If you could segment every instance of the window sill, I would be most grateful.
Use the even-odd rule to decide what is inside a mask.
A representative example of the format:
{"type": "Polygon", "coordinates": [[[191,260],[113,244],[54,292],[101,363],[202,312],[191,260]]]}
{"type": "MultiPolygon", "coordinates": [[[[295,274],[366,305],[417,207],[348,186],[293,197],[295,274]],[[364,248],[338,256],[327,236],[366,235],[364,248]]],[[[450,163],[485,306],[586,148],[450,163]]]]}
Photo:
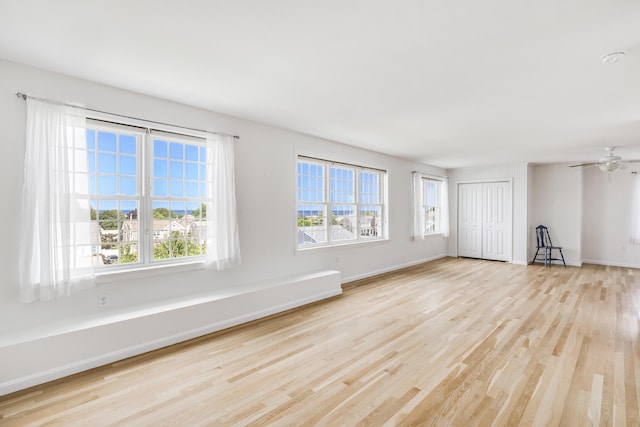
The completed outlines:
{"type": "Polygon", "coordinates": [[[137,279],[167,274],[171,274],[180,272],[197,270],[205,268],[205,262],[202,260],[176,264],[169,264],[154,266],[148,266],[136,268],[116,270],[115,271],[101,272],[96,274],[96,283],[101,284],[120,281],[137,279]]]}
{"type": "Polygon", "coordinates": [[[444,237],[445,237],[443,232],[435,232],[433,233],[428,233],[423,235],[425,239],[426,238],[435,236],[444,237]]]}
{"type": "Polygon", "coordinates": [[[296,249],[296,253],[305,253],[336,248],[352,246],[366,245],[387,242],[389,241],[389,238],[380,238],[376,239],[362,241],[356,241],[336,243],[325,245],[312,246],[298,247],[296,249]]]}

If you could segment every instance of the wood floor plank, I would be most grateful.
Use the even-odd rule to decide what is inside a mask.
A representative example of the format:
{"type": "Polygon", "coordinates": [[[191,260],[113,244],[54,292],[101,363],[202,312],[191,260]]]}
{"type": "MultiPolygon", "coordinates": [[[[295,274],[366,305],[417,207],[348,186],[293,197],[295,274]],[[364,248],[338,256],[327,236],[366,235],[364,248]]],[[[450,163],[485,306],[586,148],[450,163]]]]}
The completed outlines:
{"type": "Polygon", "coordinates": [[[66,426],[215,425],[326,425],[393,426],[397,425],[488,426],[640,425],[640,351],[638,316],[640,309],[640,270],[609,266],[558,267],[522,266],[479,260],[448,258],[346,284],[342,296],[112,364],[0,398],[0,426],[62,425],[66,426]]]}

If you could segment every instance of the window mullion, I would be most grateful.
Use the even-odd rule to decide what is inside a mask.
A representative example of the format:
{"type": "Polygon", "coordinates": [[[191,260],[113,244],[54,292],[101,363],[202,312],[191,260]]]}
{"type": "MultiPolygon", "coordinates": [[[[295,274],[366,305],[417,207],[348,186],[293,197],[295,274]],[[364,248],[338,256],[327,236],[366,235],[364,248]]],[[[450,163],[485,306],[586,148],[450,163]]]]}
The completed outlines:
{"type": "Polygon", "coordinates": [[[333,202],[331,199],[331,183],[332,165],[327,163],[325,166],[326,171],[324,179],[325,181],[325,205],[325,221],[327,233],[327,242],[329,243],[333,242],[332,235],[332,225],[330,220],[333,209],[333,202]]]}
{"type": "Polygon", "coordinates": [[[357,170],[353,170],[354,176],[354,187],[353,191],[354,197],[354,202],[356,213],[356,240],[361,240],[361,223],[360,200],[360,186],[359,188],[360,172],[357,170]]]}
{"type": "Polygon", "coordinates": [[[149,230],[153,225],[153,215],[151,191],[152,161],[151,149],[152,139],[150,131],[148,129],[143,138],[143,142],[141,150],[142,154],[142,177],[141,202],[144,206],[144,215],[140,215],[141,221],[140,225],[142,230],[141,237],[141,251],[143,258],[143,264],[148,265],[152,261],[153,243],[153,232],[149,230]]]}

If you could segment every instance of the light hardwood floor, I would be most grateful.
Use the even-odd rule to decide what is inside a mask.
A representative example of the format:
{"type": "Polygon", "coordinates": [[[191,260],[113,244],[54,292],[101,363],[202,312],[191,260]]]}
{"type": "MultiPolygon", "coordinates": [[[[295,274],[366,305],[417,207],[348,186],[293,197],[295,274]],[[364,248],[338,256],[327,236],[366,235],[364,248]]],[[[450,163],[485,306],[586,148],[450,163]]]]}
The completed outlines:
{"type": "Polygon", "coordinates": [[[42,425],[86,426],[307,425],[344,426],[360,425],[539,426],[640,425],[639,405],[640,361],[638,326],[640,307],[640,270],[601,266],[567,267],[519,266],[496,262],[448,258],[350,284],[342,296],[261,321],[126,360],[0,398],[0,425],[42,425]]]}

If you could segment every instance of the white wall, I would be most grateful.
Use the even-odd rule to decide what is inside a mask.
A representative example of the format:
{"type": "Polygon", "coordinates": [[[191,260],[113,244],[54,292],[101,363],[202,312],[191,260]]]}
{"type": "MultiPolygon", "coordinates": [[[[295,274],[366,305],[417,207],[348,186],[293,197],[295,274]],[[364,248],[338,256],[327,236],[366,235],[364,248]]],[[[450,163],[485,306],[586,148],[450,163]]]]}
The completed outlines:
{"type": "MultiPolygon", "coordinates": [[[[5,184],[0,194],[0,222],[3,226],[3,243],[0,247],[0,337],[14,337],[16,342],[26,340],[34,334],[46,337],[56,325],[73,325],[98,319],[103,323],[116,313],[124,331],[140,341],[148,340],[147,329],[137,329],[137,323],[126,321],[127,313],[162,307],[172,301],[185,300],[195,295],[206,298],[221,290],[249,283],[322,270],[340,270],[344,282],[447,255],[447,238],[432,237],[424,241],[411,241],[411,194],[413,169],[439,175],[446,174],[443,170],[317,138],[238,119],[196,108],[7,62],[0,61],[0,136],[4,152],[0,159],[0,177],[5,184]],[[25,128],[25,102],[14,95],[18,91],[50,98],[83,103],[91,108],[183,126],[228,132],[242,137],[236,147],[236,179],[240,234],[243,263],[239,268],[220,272],[200,270],[105,284],[57,301],[24,305],[17,303],[19,222],[19,209],[22,189],[25,128]],[[295,154],[303,154],[386,169],[388,173],[389,205],[389,241],[300,252],[295,251],[295,154]],[[108,296],[109,307],[101,309],[96,306],[98,294],[108,296]]],[[[0,362],[0,380],[15,379],[11,371],[28,371],[38,357],[25,354],[16,367],[0,362]]],[[[82,346],[81,342],[66,342],[64,357],[57,363],[63,364],[75,359],[75,349],[82,346]]],[[[97,341],[110,339],[109,335],[94,337],[97,341]]],[[[37,350],[46,355],[48,348],[44,345],[37,350]]],[[[205,317],[199,321],[204,328],[209,320],[205,317]]],[[[7,339],[3,346],[11,346],[7,339]]],[[[189,328],[198,327],[191,322],[189,328]]]]}
{"type": "Polygon", "coordinates": [[[628,170],[620,170],[609,175],[596,168],[586,169],[583,173],[583,204],[582,253],[582,262],[640,268],[640,246],[630,244],[632,199],[634,180],[640,179],[640,175],[632,175],[631,170],[639,170],[640,167],[636,166],[628,170]]]}
{"type": "Polygon", "coordinates": [[[528,169],[527,164],[509,165],[481,168],[467,168],[450,170],[449,189],[450,213],[451,234],[449,240],[449,256],[457,256],[457,202],[458,198],[457,189],[459,182],[479,182],[485,180],[504,180],[512,182],[513,209],[512,222],[512,262],[516,264],[527,264],[527,253],[528,235],[527,231],[528,221],[528,208],[527,204],[528,198],[528,169]]]}
{"type": "MultiPolygon", "coordinates": [[[[553,244],[562,247],[565,260],[568,265],[581,265],[582,255],[582,246],[581,242],[582,230],[582,172],[573,168],[569,168],[567,164],[551,164],[534,166],[533,203],[533,211],[529,231],[532,251],[536,244],[535,227],[539,225],[544,225],[548,227],[553,244]]],[[[554,251],[554,258],[559,254],[554,251]]],[[[533,257],[534,252],[529,256],[533,257]]]]}
{"type": "Polygon", "coordinates": [[[534,210],[535,201],[534,196],[535,167],[533,164],[528,164],[527,169],[527,219],[528,241],[526,258],[529,263],[535,253],[533,246],[535,246],[536,240],[531,231],[538,224],[533,224],[534,210]]]}

